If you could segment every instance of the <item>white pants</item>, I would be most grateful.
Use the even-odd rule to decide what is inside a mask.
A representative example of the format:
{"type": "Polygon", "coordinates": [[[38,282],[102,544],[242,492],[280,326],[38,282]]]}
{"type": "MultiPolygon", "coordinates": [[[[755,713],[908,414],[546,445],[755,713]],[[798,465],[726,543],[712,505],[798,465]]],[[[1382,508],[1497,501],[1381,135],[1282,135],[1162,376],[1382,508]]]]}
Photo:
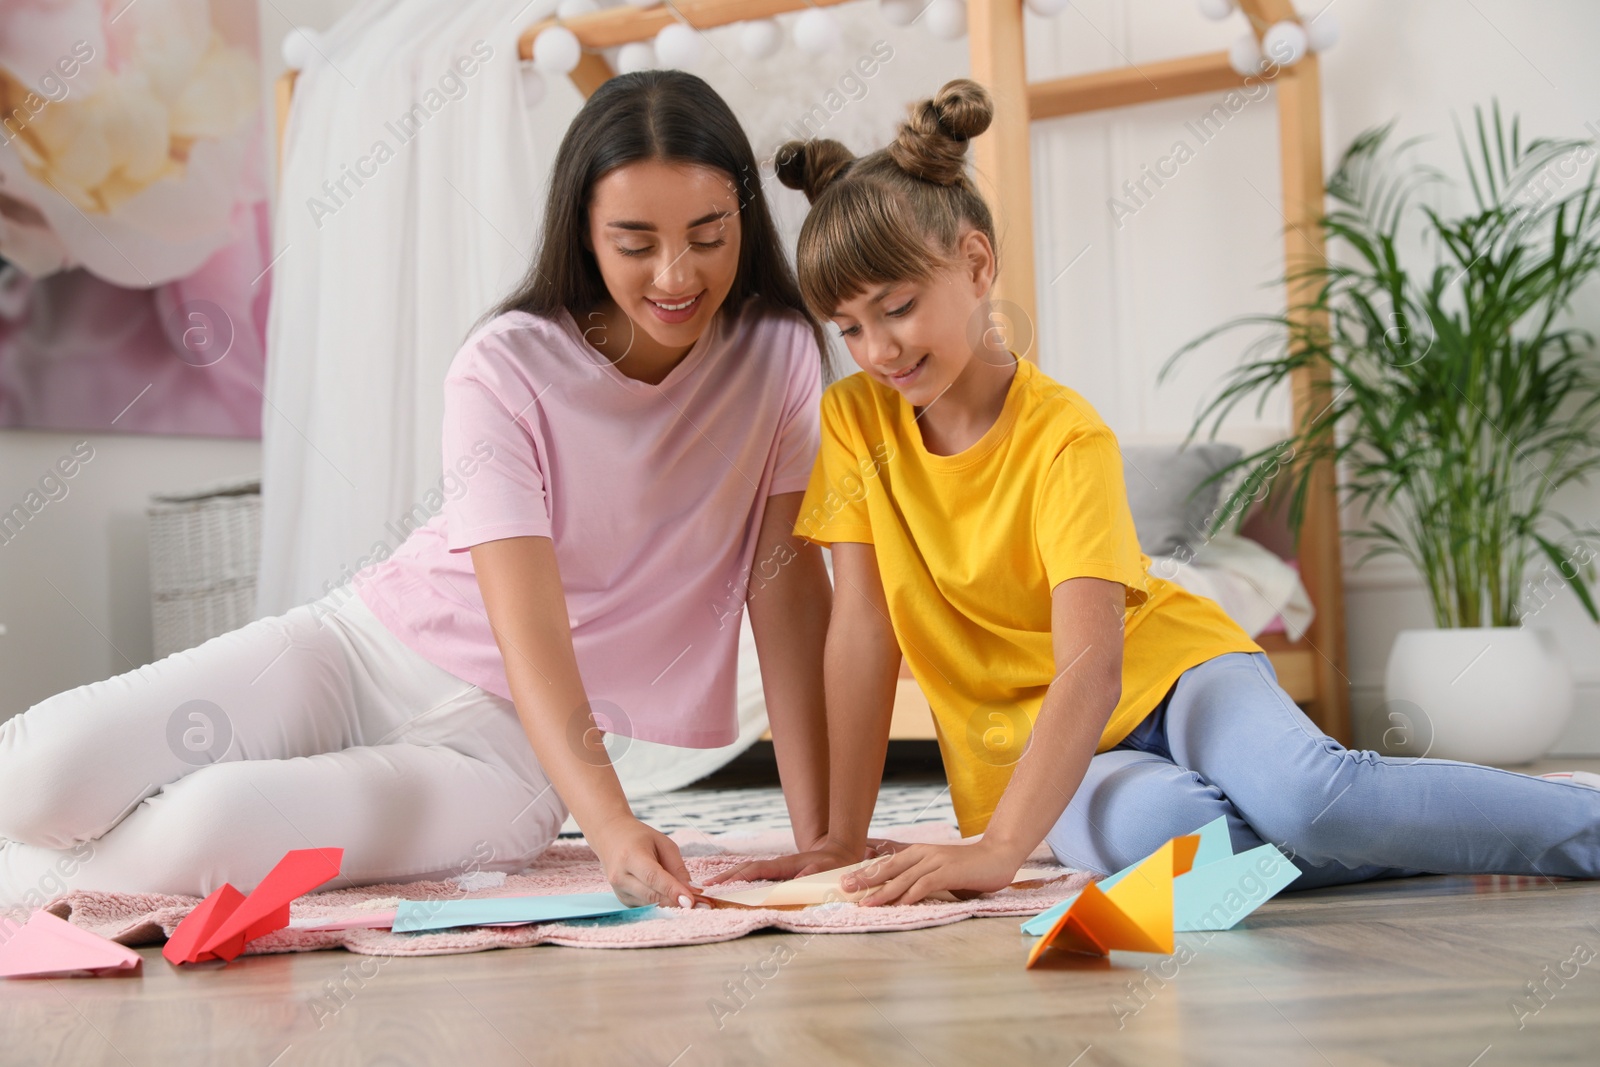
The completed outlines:
{"type": "Polygon", "coordinates": [[[0,724],[0,887],[0,908],[34,907],[69,889],[205,896],[227,881],[246,893],[292,848],[343,848],[342,875],[322,888],[433,878],[482,870],[521,871],[558,835],[568,812],[539,765],[512,703],[438,668],[399,642],[347,585],[314,603],[251,624],[127,673],[61,693],[0,724]]]}

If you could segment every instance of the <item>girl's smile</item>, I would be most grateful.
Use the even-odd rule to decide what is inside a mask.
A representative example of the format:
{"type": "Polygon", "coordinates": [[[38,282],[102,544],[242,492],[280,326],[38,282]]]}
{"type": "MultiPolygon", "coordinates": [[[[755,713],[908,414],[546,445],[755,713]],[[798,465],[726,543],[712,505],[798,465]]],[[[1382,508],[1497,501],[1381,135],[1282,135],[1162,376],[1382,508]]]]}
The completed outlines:
{"type": "Polygon", "coordinates": [[[898,388],[904,389],[915,382],[926,365],[929,357],[925,355],[902,371],[888,374],[889,381],[898,388]]]}

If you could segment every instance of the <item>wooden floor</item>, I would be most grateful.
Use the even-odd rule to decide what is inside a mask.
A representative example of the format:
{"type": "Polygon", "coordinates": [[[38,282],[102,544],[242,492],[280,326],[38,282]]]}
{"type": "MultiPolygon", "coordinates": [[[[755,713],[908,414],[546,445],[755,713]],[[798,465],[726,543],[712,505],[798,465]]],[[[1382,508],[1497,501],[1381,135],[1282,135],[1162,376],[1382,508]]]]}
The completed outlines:
{"type": "Polygon", "coordinates": [[[913,1065],[1026,1064],[1405,1065],[1600,1064],[1600,882],[1492,878],[1428,877],[1280,895],[1230,933],[1182,934],[1173,957],[1117,953],[1110,962],[1064,958],[1049,968],[1023,970],[1026,943],[1013,920],[987,919],[903,933],[809,936],[772,931],[714,945],[635,951],[542,947],[430,958],[377,958],[336,951],[256,957],[177,971],[146,946],[143,978],[3,982],[0,986],[0,1065],[205,1065],[396,1064],[830,1064],[913,1065]]]}

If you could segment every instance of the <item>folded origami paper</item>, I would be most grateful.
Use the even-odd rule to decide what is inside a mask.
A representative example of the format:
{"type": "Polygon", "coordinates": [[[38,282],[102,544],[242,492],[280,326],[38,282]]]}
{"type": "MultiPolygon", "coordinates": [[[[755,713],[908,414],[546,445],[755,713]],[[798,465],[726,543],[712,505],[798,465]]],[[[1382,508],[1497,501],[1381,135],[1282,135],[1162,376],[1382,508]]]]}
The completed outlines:
{"type": "Polygon", "coordinates": [[[516,925],[625,914],[636,915],[655,908],[654,904],[632,907],[625,904],[612,893],[600,893],[401,901],[391,929],[396,933],[418,932],[456,927],[516,925]]]}
{"type": "Polygon", "coordinates": [[[133,976],[141,973],[141,957],[133,950],[76,926],[39,908],[20,926],[0,918],[0,976],[16,978],[39,978],[117,975],[133,976]]]}
{"type": "MultiPolygon", "coordinates": [[[[1290,884],[1301,873],[1277,847],[1269,843],[1234,855],[1225,817],[1219,817],[1194,832],[1201,840],[1190,870],[1176,879],[1173,888],[1173,920],[1175,932],[1227,930],[1290,884]]],[[[1070,898],[1021,924],[1022,933],[1038,937],[1048,931],[1059,917],[1074,905],[1076,898],[1070,898]]],[[[1103,892],[1109,891],[1145,861],[1141,861],[1094,884],[1103,892]]]]}
{"type": "Polygon", "coordinates": [[[290,902],[340,874],[342,848],[290,850],[247,897],[227,882],[209,896],[178,924],[161,953],[171,964],[192,963],[218,958],[230,961],[237,957],[249,941],[289,925],[290,902]]]}
{"type": "Polygon", "coordinates": [[[333,918],[322,916],[303,917],[298,919],[290,919],[289,928],[307,931],[337,931],[351,929],[374,928],[378,929],[391,928],[397,914],[395,908],[361,915],[333,918]]]}
{"type": "Polygon", "coordinates": [[[1048,948],[1054,947],[1103,956],[1113,949],[1171,954],[1174,950],[1173,911],[1173,880],[1190,869],[1201,841],[1197,835],[1176,836],[1130,870],[1110,891],[1102,891],[1097,883],[1088,884],[1031,949],[1026,966],[1031,969],[1048,948]]]}
{"type": "MultiPolygon", "coordinates": [[[[847,866],[763,887],[743,890],[703,893],[697,898],[715,907],[739,907],[790,910],[840,901],[855,902],[873,891],[873,887],[847,892],[841,888],[840,882],[843,875],[880,861],[874,858],[847,866]]],[[[1063,876],[1067,872],[1055,869],[1023,869],[1018,871],[1011,884],[1043,881],[1063,876]]],[[[927,895],[923,900],[948,902],[959,899],[948,891],[938,890],[927,895]]]]}

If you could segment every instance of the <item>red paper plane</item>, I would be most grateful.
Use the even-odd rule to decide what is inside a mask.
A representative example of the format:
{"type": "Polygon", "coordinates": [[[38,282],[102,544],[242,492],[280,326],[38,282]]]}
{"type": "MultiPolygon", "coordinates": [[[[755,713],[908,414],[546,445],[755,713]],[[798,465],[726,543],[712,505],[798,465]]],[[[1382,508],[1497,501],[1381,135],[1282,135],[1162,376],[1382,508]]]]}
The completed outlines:
{"type": "Polygon", "coordinates": [[[239,956],[248,942],[289,925],[290,902],[339,875],[343,850],[339,848],[293,850],[287,853],[247,897],[226,882],[182,920],[163,948],[163,956],[175,965],[220,958],[229,962],[239,956]]]}

